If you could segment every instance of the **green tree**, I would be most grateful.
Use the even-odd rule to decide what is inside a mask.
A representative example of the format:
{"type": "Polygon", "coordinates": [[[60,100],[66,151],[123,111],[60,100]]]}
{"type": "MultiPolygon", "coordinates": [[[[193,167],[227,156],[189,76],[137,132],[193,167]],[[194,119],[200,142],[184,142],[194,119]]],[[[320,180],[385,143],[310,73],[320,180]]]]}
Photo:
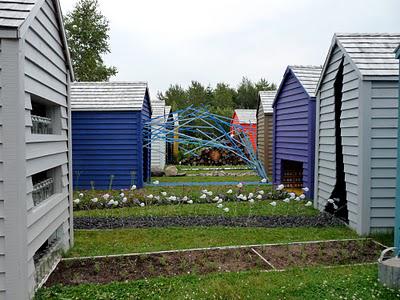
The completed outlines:
{"type": "Polygon", "coordinates": [[[241,82],[237,90],[237,96],[235,100],[236,108],[255,109],[257,108],[258,96],[259,91],[275,90],[277,85],[269,83],[266,79],[260,79],[255,85],[252,81],[245,77],[243,77],[241,82]]]}
{"type": "Polygon", "coordinates": [[[227,84],[223,83],[218,83],[215,88],[214,91],[212,106],[215,107],[220,107],[233,108],[235,104],[236,91],[227,84]]]}
{"type": "Polygon", "coordinates": [[[189,105],[193,105],[198,107],[202,105],[209,105],[212,101],[213,93],[211,87],[205,88],[200,82],[196,81],[192,81],[187,91],[187,95],[189,103],[189,105]]]}
{"type": "Polygon", "coordinates": [[[180,86],[180,85],[176,84],[174,85],[170,85],[170,86],[163,96],[162,92],[160,95],[159,93],[159,98],[165,100],[166,104],[172,107],[172,110],[177,110],[182,109],[191,104],[189,104],[186,91],[180,86]]]}
{"type": "Polygon", "coordinates": [[[68,13],[65,18],[65,25],[71,56],[76,78],[79,81],[108,81],[110,77],[117,74],[117,69],[114,67],[109,67],[104,64],[102,55],[110,53],[109,38],[109,23],[105,16],[99,10],[99,5],[97,0],[78,0],[72,12],[68,13]]]}

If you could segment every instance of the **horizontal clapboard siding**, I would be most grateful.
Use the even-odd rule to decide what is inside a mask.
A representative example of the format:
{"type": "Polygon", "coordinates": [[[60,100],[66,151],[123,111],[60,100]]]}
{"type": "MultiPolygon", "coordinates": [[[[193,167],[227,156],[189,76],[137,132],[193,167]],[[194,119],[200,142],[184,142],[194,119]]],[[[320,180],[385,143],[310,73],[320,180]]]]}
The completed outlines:
{"type": "Polygon", "coordinates": [[[132,183],[132,172],[137,175],[141,174],[140,157],[142,155],[138,149],[142,149],[140,137],[141,112],[120,112],[116,111],[108,112],[92,112],[74,111],[72,115],[73,167],[74,185],[76,189],[87,189],[91,187],[91,182],[93,182],[96,189],[108,189],[111,175],[114,175],[113,184],[113,188],[128,188],[132,183]]]}
{"type": "Polygon", "coordinates": [[[265,145],[265,119],[262,102],[260,100],[257,115],[257,153],[258,159],[264,163],[264,166],[266,166],[265,145]]]}
{"type": "Polygon", "coordinates": [[[154,126],[152,126],[152,134],[157,134],[157,140],[152,141],[151,146],[151,168],[164,170],[166,162],[166,139],[165,135],[162,135],[162,129],[165,122],[165,101],[152,101],[152,117],[154,126]],[[156,125],[160,124],[160,126],[156,125]]]}
{"type": "MultiPolygon", "coordinates": [[[[4,229],[5,231],[4,224],[4,196],[3,192],[4,182],[2,171],[3,173],[3,158],[2,147],[3,143],[2,126],[3,126],[2,122],[3,118],[2,113],[2,100],[0,96],[0,299],[5,299],[5,250],[4,246],[5,238],[4,229]]],[[[1,61],[2,57],[1,48],[2,42],[0,39],[0,63],[1,61]]],[[[2,82],[1,77],[2,79],[2,67],[0,64],[0,82],[2,82]]],[[[0,88],[0,94],[1,92],[1,86],[0,88]]]]}
{"type": "Polygon", "coordinates": [[[371,230],[374,231],[394,226],[396,185],[397,143],[398,115],[398,82],[373,81],[372,85],[371,98],[372,96],[371,113],[371,209],[371,230]]]}
{"type": "Polygon", "coordinates": [[[274,117],[273,130],[274,138],[273,146],[274,160],[273,165],[274,183],[278,184],[282,184],[283,166],[283,161],[286,160],[294,161],[303,163],[303,185],[309,187],[310,191],[307,196],[312,197],[313,193],[312,189],[314,177],[313,175],[314,171],[313,156],[310,161],[310,151],[312,155],[314,151],[313,143],[315,120],[310,111],[312,104],[315,108],[315,101],[312,101],[310,97],[296,76],[290,71],[285,74],[276,98],[274,106],[274,117]]]}

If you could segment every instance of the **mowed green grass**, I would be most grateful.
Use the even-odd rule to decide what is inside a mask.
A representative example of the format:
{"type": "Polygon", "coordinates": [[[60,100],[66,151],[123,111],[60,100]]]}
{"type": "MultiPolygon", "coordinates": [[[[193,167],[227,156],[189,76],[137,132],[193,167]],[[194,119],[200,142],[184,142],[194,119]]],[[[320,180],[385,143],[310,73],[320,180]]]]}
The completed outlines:
{"type": "Polygon", "coordinates": [[[377,265],[367,265],[366,266],[336,267],[328,269],[324,268],[315,268],[296,270],[291,270],[283,272],[250,272],[215,274],[200,276],[193,275],[170,278],[155,278],[131,282],[115,283],[104,285],[84,285],[69,287],[61,286],[39,290],[36,296],[36,300],[62,299],[81,300],[106,299],[119,300],[146,299],[266,299],[308,300],[321,299],[333,300],[342,299],[400,299],[400,292],[383,287],[377,281],[377,265]]]}
{"type": "Polygon", "coordinates": [[[150,206],[142,207],[137,206],[114,209],[102,209],[75,211],[74,214],[75,217],[136,217],[155,216],[159,217],[164,216],[225,216],[229,217],[242,216],[293,216],[297,215],[302,216],[313,216],[319,213],[315,208],[305,206],[305,201],[299,202],[293,201],[288,204],[282,201],[277,201],[277,206],[272,206],[270,201],[259,201],[252,204],[248,202],[223,202],[224,208],[229,208],[229,212],[225,212],[222,208],[217,208],[217,203],[209,204],[190,204],[150,206]]]}
{"type": "Polygon", "coordinates": [[[248,245],[302,241],[340,239],[357,238],[357,234],[346,227],[318,228],[306,228],[302,227],[294,228],[243,228],[221,227],[191,227],[189,228],[159,228],[137,229],[93,230],[79,230],[75,231],[75,246],[67,254],[68,257],[97,256],[103,255],[124,254],[144,252],[212,247],[240,245],[248,245]]]}

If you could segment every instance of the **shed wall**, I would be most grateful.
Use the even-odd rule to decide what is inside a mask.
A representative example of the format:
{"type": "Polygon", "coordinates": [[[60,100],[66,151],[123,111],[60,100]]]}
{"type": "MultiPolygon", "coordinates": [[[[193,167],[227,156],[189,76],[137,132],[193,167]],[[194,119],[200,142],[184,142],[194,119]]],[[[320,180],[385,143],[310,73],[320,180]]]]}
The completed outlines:
{"type": "Polygon", "coordinates": [[[370,121],[371,127],[371,161],[370,165],[371,179],[371,188],[370,192],[371,198],[370,226],[372,231],[380,230],[394,227],[396,187],[397,142],[398,116],[398,82],[372,81],[371,99],[371,117],[370,121]]]}
{"type": "MultiPolygon", "coordinates": [[[[3,115],[2,111],[3,101],[2,97],[0,97],[0,299],[4,299],[5,283],[5,251],[4,246],[5,236],[4,229],[5,231],[4,224],[4,191],[3,193],[4,188],[3,169],[4,165],[3,164],[3,115]]],[[[2,70],[3,66],[2,59],[2,40],[0,40],[0,82],[3,82],[2,77],[2,70]]]]}
{"type": "Polygon", "coordinates": [[[110,176],[114,175],[113,183],[112,187],[120,189],[130,188],[134,177],[135,183],[139,188],[143,185],[142,174],[143,170],[140,164],[142,155],[141,128],[141,122],[142,116],[140,111],[122,112],[84,112],[76,111],[72,113],[73,166],[74,186],[78,189],[90,189],[92,180],[96,189],[108,189],[110,184],[110,176]]]}
{"type": "MultiPolygon", "coordinates": [[[[323,210],[333,190],[336,183],[335,131],[334,110],[334,84],[343,55],[342,51],[336,46],[332,52],[323,80],[320,87],[318,102],[318,117],[317,122],[319,122],[317,139],[316,196],[319,209],[323,210]]],[[[359,167],[360,153],[359,148],[360,140],[359,117],[359,81],[358,74],[345,56],[344,65],[343,94],[343,104],[341,118],[342,139],[344,160],[345,179],[346,183],[349,218],[349,223],[351,227],[360,231],[360,219],[359,212],[360,208],[359,197],[359,167]]]]}
{"type": "Polygon", "coordinates": [[[150,122],[152,113],[151,105],[149,95],[146,93],[141,113],[141,121],[140,126],[141,128],[139,138],[139,142],[143,151],[142,156],[142,160],[140,160],[143,164],[143,169],[142,167],[143,175],[141,178],[142,182],[138,182],[139,186],[142,187],[144,182],[150,181],[151,171],[151,144],[146,147],[142,147],[146,142],[151,140],[151,132],[144,133],[144,124],[150,122]]]}
{"type": "Polygon", "coordinates": [[[257,118],[257,149],[258,159],[262,161],[268,176],[271,178],[272,176],[272,165],[273,157],[272,153],[273,119],[273,114],[264,114],[263,109],[261,101],[258,111],[257,118]]]}
{"type": "MultiPolygon", "coordinates": [[[[160,126],[153,126],[152,131],[157,133],[158,140],[152,141],[151,148],[151,169],[158,168],[162,170],[165,168],[166,160],[166,137],[161,134],[160,133],[163,127],[162,127],[165,122],[165,105],[158,103],[157,107],[154,104],[153,109],[152,118],[160,118],[156,121],[160,123],[160,126]]],[[[154,119],[152,122],[156,122],[154,119]]]]}
{"type": "Polygon", "coordinates": [[[274,142],[273,146],[274,156],[273,171],[274,183],[281,184],[282,175],[282,161],[287,160],[301,162],[303,163],[303,185],[310,188],[309,196],[313,195],[314,165],[314,155],[310,160],[310,153],[314,154],[313,141],[314,135],[314,120],[313,115],[309,112],[314,110],[315,103],[305,91],[298,79],[290,71],[285,78],[275,103],[274,110],[274,142]]]}

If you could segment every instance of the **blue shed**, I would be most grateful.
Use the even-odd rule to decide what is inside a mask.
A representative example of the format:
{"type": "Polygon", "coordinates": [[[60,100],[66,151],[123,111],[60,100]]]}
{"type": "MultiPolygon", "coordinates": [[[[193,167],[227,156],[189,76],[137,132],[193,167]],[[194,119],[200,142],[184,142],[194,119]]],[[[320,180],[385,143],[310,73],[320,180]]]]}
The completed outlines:
{"type": "Polygon", "coordinates": [[[84,82],[73,84],[71,88],[72,124],[73,166],[74,185],[76,189],[88,189],[92,187],[99,190],[108,189],[112,183],[112,189],[126,189],[134,184],[139,188],[143,187],[144,183],[150,179],[151,147],[144,147],[145,134],[150,134],[143,131],[143,124],[151,119],[151,106],[147,83],[143,82],[84,82]]]}
{"type": "Polygon", "coordinates": [[[289,66],[284,75],[273,104],[274,113],[273,122],[273,180],[275,184],[283,184],[289,188],[298,188],[307,187],[311,190],[307,193],[308,197],[313,198],[314,175],[315,139],[315,91],[322,69],[320,66],[289,66]]]}

